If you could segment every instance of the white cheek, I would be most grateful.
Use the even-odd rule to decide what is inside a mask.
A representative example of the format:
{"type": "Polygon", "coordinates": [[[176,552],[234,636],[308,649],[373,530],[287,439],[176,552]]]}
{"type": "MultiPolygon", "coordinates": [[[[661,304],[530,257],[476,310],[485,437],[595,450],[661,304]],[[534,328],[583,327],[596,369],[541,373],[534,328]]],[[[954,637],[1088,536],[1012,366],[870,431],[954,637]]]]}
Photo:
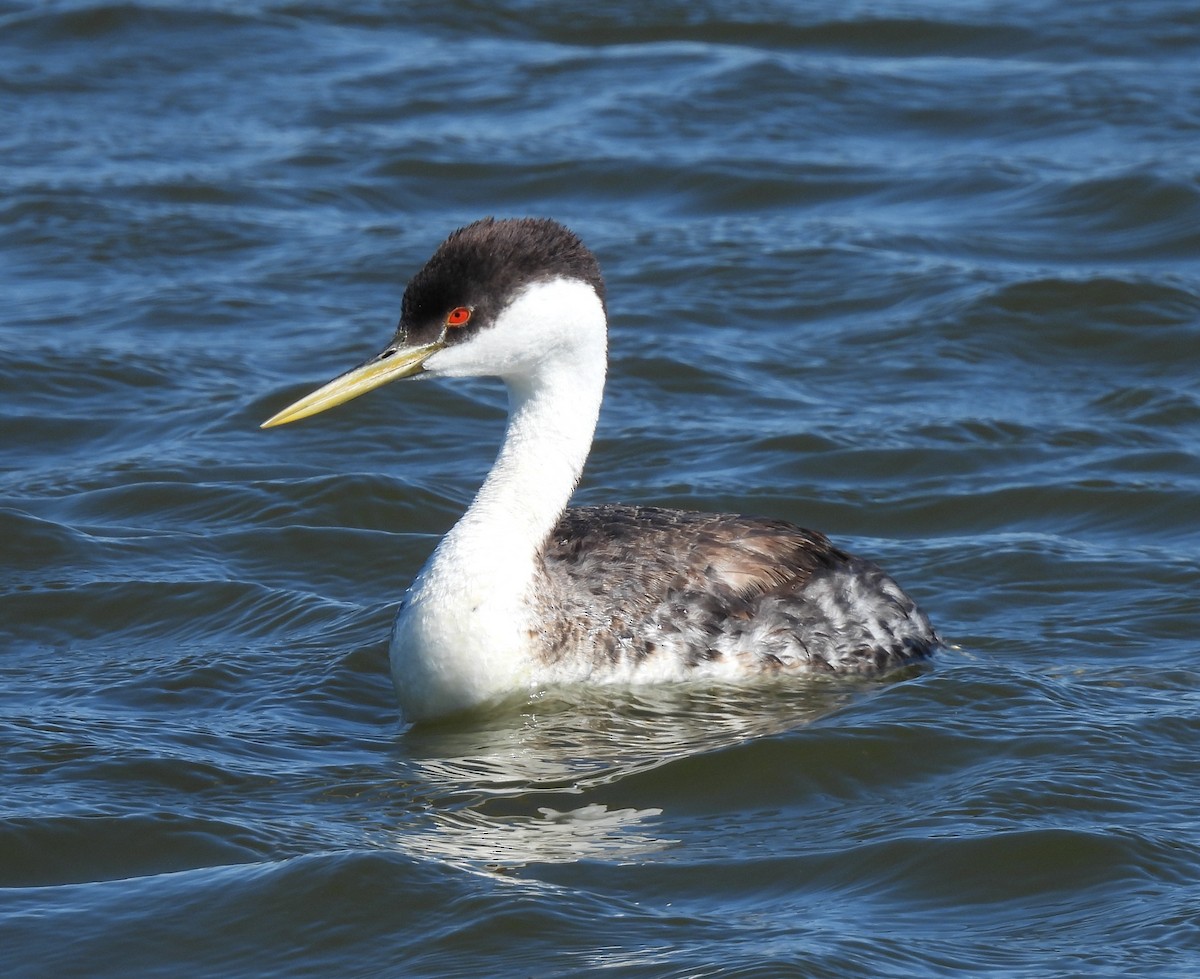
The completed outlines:
{"type": "Polygon", "coordinates": [[[561,354],[562,348],[596,346],[598,351],[587,350],[586,356],[604,356],[604,331],[595,329],[594,323],[603,323],[603,313],[599,298],[590,285],[577,280],[556,279],[529,285],[504,309],[493,323],[468,340],[448,346],[429,357],[424,363],[425,371],[436,376],[488,376],[511,377],[533,373],[553,354],[561,354]]]}
{"type": "Polygon", "coordinates": [[[514,338],[508,333],[503,342],[498,342],[497,331],[501,324],[497,324],[486,331],[458,344],[448,346],[429,357],[424,364],[425,372],[436,376],[455,377],[484,376],[504,376],[512,372],[519,360],[520,351],[514,348],[514,338]]]}

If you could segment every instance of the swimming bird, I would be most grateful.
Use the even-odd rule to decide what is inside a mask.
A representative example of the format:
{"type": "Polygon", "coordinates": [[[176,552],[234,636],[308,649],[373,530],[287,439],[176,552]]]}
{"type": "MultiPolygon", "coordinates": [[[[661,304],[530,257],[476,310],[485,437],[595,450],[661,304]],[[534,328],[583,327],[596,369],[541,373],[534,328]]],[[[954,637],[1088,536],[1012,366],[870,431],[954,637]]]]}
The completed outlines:
{"type": "Polygon", "coordinates": [[[498,376],[507,386],[509,413],[502,448],[474,500],[416,576],[397,615],[390,642],[391,670],[405,719],[414,722],[442,717],[552,684],[761,678],[793,673],[874,674],[930,655],[940,642],[927,616],[879,566],[838,549],[824,535],[778,520],[627,505],[567,508],[593,441],[607,369],[606,291],[597,259],[575,234],[552,219],[485,219],[452,232],[408,283],[395,336],[380,353],[271,417],[262,427],[281,425],[322,412],[396,379],[415,377],[498,376]]]}

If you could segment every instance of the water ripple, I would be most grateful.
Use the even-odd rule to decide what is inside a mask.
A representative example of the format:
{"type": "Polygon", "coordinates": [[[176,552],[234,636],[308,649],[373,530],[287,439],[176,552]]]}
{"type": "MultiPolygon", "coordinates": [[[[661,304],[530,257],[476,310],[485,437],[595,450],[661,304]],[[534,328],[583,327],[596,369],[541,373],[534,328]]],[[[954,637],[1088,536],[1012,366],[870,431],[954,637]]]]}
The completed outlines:
{"type": "Polygon", "coordinates": [[[1128,5],[610,4],[585,9],[520,1],[407,6],[266,1],[213,7],[77,0],[0,7],[0,276],[7,298],[0,357],[0,932],[7,974],[567,975],[601,970],[627,976],[1196,975],[1198,911],[1196,611],[1200,401],[1194,366],[1200,320],[1195,4],[1180,0],[1128,5]],[[381,347],[394,327],[404,280],[449,229],[486,213],[557,215],[595,247],[608,277],[612,363],[607,399],[579,497],[760,513],[818,528],[886,565],[927,607],[952,645],[932,665],[875,683],[538,692],[476,717],[412,731],[399,726],[387,663],[388,629],[404,587],[478,486],[503,429],[504,393],[493,381],[395,386],[306,425],[260,432],[265,416],[381,347]]]}

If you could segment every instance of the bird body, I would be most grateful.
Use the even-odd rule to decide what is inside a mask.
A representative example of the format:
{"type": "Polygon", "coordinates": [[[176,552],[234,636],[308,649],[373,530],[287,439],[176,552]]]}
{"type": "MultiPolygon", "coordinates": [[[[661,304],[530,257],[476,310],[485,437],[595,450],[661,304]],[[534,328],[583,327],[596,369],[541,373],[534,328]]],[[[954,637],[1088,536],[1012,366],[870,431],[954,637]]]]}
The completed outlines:
{"type": "Polygon", "coordinates": [[[781,521],[630,506],[566,508],[590,449],[602,398],[607,362],[607,323],[603,282],[595,258],[571,232],[551,220],[484,220],[452,233],[407,286],[396,337],[382,353],[274,416],[264,427],[315,414],[396,378],[415,376],[499,376],[509,389],[509,420],[499,455],[467,512],[444,537],[409,589],[391,635],[391,667],[403,713],[410,722],[441,717],[549,684],[662,681],[695,678],[742,679],[784,673],[874,673],[929,655],[939,641],[924,612],[878,567],[835,548],[825,537],[781,521]]]}

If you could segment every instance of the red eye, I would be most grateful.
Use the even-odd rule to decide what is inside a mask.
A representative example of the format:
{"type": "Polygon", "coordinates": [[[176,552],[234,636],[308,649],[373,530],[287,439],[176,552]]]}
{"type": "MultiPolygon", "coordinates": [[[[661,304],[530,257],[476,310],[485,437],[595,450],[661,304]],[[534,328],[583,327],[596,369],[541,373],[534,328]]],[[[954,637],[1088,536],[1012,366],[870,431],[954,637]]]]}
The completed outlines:
{"type": "Polygon", "coordinates": [[[453,309],[447,316],[445,322],[448,327],[460,327],[465,325],[470,320],[472,312],[469,307],[461,306],[453,309]]]}

